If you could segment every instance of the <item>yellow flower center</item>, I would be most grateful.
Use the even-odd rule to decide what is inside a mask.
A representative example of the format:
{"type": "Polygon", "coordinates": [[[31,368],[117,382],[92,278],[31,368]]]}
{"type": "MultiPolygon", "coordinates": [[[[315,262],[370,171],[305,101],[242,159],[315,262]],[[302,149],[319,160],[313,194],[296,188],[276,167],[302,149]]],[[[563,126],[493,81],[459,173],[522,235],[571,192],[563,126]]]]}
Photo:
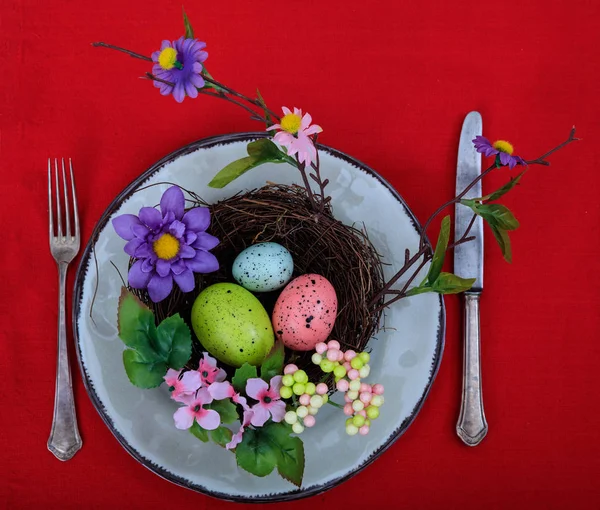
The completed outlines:
{"type": "Polygon", "coordinates": [[[177,52],[174,48],[168,47],[159,53],[158,61],[159,65],[165,70],[169,70],[176,66],[177,60],[177,52]]]}
{"type": "Polygon", "coordinates": [[[172,235],[168,233],[165,233],[153,243],[153,249],[156,254],[160,259],[169,260],[173,258],[177,255],[179,251],[180,245],[179,241],[172,235]]]}
{"type": "Polygon", "coordinates": [[[295,134],[299,131],[301,124],[301,118],[297,114],[289,113],[284,116],[281,120],[280,124],[282,129],[287,132],[291,134],[295,134]]]}
{"type": "Polygon", "coordinates": [[[496,140],[492,145],[495,149],[501,152],[506,153],[510,155],[512,155],[514,148],[513,150],[513,145],[507,141],[503,140],[496,140]]]}

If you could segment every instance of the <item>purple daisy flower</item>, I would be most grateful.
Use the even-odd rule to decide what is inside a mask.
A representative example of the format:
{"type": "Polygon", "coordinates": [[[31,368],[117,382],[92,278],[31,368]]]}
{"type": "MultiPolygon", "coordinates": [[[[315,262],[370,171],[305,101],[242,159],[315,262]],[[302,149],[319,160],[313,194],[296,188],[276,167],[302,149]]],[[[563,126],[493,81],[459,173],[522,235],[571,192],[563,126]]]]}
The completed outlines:
{"type": "Polygon", "coordinates": [[[495,155],[500,162],[501,165],[507,166],[511,169],[515,167],[517,164],[522,165],[526,165],[526,162],[521,157],[512,155],[514,150],[512,144],[504,140],[496,140],[493,144],[486,138],[482,136],[478,136],[472,141],[477,151],[483,154],[487,157],[495,155]]]}
{"type": "Polygon", "coordinates": [[[162,95],[172,94],[176,101],[181,103],[186,95],[192,98],[198,97],[198,88],[204,88],[205,82],[201,75],[203,68],[202,63],[208,58],[208,53],[202,50],[206,47],[206,43],[193,39],[186,39],[182,37],[172,43],[165,39],[161,45],[161,49],[152,54],[152,60],[156,63],[153,67],[153,73],[156,77],[173,84],[172,86],[155,80],[154,85],[159,88],[162,95]]]}
{"type": "Polygon", "coordinates": [[[117,235],[128,241],[124,248],[125,252],[136,260],[129,270],[128,277],[129,285],[136,289],[147,289],[152,302],[160,302],[170,294],[174,281],[183,292],[191,292],[195,286],[194,273],[208,273],[216,271],[219,267],[218,259],[208,251],[219,245],[219,239],[205,232],[210,223],[209,208],[197,207],[185,212],[185,201],[183,193],[179,187],[173,186],[162,195],[160,202],[160,211],[152,207],[141,207],[138,216],[131,214],[124,214],[113,219],[112,223],[117,235]]]}

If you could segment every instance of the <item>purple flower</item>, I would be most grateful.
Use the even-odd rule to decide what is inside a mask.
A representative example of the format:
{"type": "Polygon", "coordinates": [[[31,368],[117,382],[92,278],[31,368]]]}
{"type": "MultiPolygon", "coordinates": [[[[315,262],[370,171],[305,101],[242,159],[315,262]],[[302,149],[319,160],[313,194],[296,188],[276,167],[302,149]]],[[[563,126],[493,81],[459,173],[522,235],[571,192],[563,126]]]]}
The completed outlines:
{"type": "Polygon", "coordinates": [[[482,136],[477,136],[473,141],[476,151],[483,154],[487,157],[495,155],[500,162],[500,164],[505,166],[508,165],[510,169],[514,168],[517,164],[526,165],[526,162],[521,157],[512,155],[514,150],[512,144],[504,140],[496,140],[493,144],[486,138],[482,136]]]}
{"type": "Polygon", "coordinates": [[[196,98],[198,94],[198,88],[204,88],[205,82],[201,75],[203,68],[202,63],[208,58],[208,53],[202,50],[206,47],[206,43],[193,39],[186,39],[182,37],[172,43],[165,39],[161,45],[161,49],[152,54],[152,60],[156,63],[153,67],[153,74],[158,78],[174,85],[170,85],[162,82],[155,81],[154,85],[159,88],[162,95],[172,94],[176,101],[181,103],[186,95],[192,98],[196,98]]]}
{"type": "Polygon", "coordinates": [[[250,408],[253,412],[251,419],[251,424],[256,427],[262,427],[269,418],[272,418],[273,422],[279,422],[283,420],[286,410],[286,404],[280,398],[280,391],[282,376],[278,375],[271,378],[270,384],[259,378],[249,378],[246,385],[246,394],[259,402],[250,408]]]}
{"type": "Polygon", "coordinates": [[[111,220],[117,235],[128,241],[124,248],[125,253],[136,259],[128,273],[129,286],[136,289],[147,289],[152,302],[160,302],[170,294],[174,281],[183,292],[191,292],[195,286],[194,273],[208,273],[216,271],[219,267],[218,259],[208,251],[219,245],[219,239],[205,232],[210,223],[209,208],[198,207],[185,212],[185,200],[180,187],[172,186],[162,196],[160,202],[160,211],[152,207],[144,207],[139,211],[139,215],[125,214],[111,220]]]}
{"type": "Polygon", "coordinates": [[[203,428],[207,430],[213,430],[219,427],[221,420],[220,416],[216,411],[204,408],[204,406],[211,403],[213,399],[205,388],[201,388],[194,395],[181,400],[187,405],[178,409],[173,416],[176,428],[183,430],[189,429],[195,421],[203,428]]]}

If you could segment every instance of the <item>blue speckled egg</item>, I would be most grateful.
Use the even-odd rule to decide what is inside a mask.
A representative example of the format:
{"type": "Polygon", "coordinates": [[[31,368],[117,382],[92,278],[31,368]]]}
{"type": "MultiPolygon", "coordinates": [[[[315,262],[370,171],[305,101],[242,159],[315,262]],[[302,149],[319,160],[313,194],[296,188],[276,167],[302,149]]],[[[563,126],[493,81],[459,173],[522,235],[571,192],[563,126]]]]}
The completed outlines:
{"type": "Polygon", "coordinates": [[[266,242],[253,245],[242,251],[236,258],[233,264],[232,274],[235,280],[243,287],[253,292],[269,292],[282,288],[291,280],[294,267],[293,259],[289,251],[281,245],[273,242],[266,242]]]}

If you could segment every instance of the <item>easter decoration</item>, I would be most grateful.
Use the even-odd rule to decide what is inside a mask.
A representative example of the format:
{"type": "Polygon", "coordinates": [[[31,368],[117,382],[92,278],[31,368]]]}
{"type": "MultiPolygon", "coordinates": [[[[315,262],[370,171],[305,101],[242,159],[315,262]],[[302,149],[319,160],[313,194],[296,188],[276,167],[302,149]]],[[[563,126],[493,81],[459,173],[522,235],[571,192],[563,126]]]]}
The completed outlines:
{"type": "Polygon", "coordinates": [[[305,111],[283,107],[280,114],[269,108],[260,94],[251,98],[215,80],[206,69],[206,44],[195,38],[191,25],[184,13],[185,35],[173,42],[165,40],[150,57],[101,42],[93,45],[115,49],[153,65],[146,75],[163,96],[172,96],[178,102],[204,95],[234,103],[265,125],[265,134],[247,145],[247,156],[217,170],[209,186],[222,189],[238,177],[267,163],[290,165],[299,172],[303,185],[282,185],[274,183],[209,204],[196,192],[169,185],[156,208],[150,203],[136,214],[124,214],[111,219],[115,231],[126,243],[123,248],[130,257],[127,279],[117,306],[119,335],[125,346],[123,357],[124,370],[133,385],[149,389],[165,384],[173,401],[173,425],[204,442],[211,441],[233,452],[239,467],[261,478],[276,470],[284,479],[301,487],[305,463],[302,433],[319,425],[319,413],[327,404],[339,408],[339,424],[354,441],[369,433],[384,410],[384,386],[370,379],[370,341],[379,328],[384,310],[397,301],[424,293],[455,294],[468,290],[474,282],[441,270],[447,250],[473,239],[467,230],[461,239],[450,243],[450,216],[444,216],[435,248],[428,243],[425,232],[441,212],[457,203],[467,207],[489,224],[507,261],[512,258],[509,234],[520,225],[510,210],[497,201],[519,183],[530,165],[548,165],[547,156],[575,140],[573,129],[566,141],[535,160],[526,160],[513,154],[513,146],[503,140],[492,143],[480,136],[473,141],[478,151],[494,160],[463,192],[440,207],[424,224],[418,250],[405,253],[405,265],[385,282],[381,259],[364,229],[344,224],[334,218],[326,179],[321,178],[317,137],[323,130],[305,111]],[[518,167],[522,170],[497,191],[481,198],[463,199],[467,191],[489,173],[518,167]],[[425,278],[416,280],[422,269],[427,271],[425,278]]]}

